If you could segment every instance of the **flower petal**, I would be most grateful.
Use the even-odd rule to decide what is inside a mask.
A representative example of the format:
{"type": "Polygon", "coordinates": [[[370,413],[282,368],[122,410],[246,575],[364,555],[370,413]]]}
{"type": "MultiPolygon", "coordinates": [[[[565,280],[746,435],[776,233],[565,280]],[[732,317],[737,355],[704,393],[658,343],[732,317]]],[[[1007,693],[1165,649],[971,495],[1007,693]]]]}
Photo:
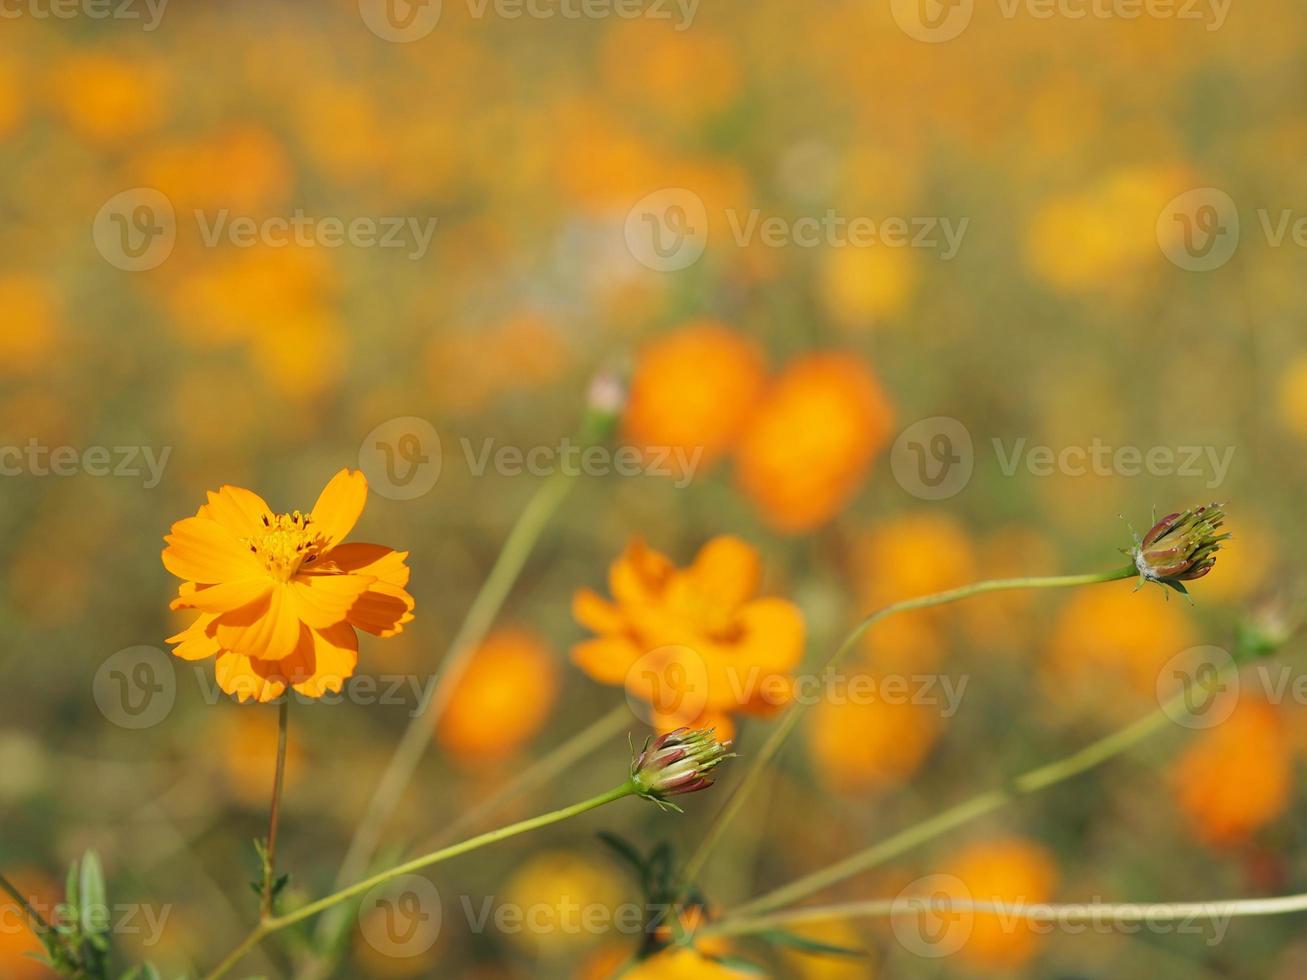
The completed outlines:
{"type": "Polygon", "coordinates": [[[367,496],[367,481],[362,472],[342,469],[331,479],[318,498],[311,513],[313,523],[329,547],[343,540],[353,528],[364,508],[367,496]]]}
{"type": "MultiPolygon", "coordinates": [[[[344,680],[354,675],[358,659],[358,640],[354,629],[348,624],[340,624],[323,630],[310,630],[307,642],[309,669],[294,671],[286,669],[285,674],[297,692],[309,697],[322,697],[325,692],[340,693],[344,680]]],[[[301,644],[302,651],[306,644],[301,644]]]]}
{"type": "Polygon", "coordinates": [[[597,633],[604,634],[621,632],[625,627],[626,622],[619,608],[590,589],[581,588],[574,593],[572,604],[572,613],[577,622],[597,633]]]}
{"type": "Polygon", "coordinates": [[[415,605],[413,598],[403,589],[377,582],[363,593],[350,609],[347,616],[348,622],[354,626],[384,638],[396,635],[402,631],[403,626],[413,619],[412,611],[415,605]]]}
{"type": "Polygon", "coordinates": [[[624,684],[631,669],[641,656],[639,648],[632,641],[619,637],[602,637],[577,644],[572,648],[571,659],[581,670],[600,683],[615,685],[624,684]]]}
{"type": "Polygon", "coordinates": [[[295,612],[299,619],[314,629],[323,629],[344,622],[350,609],[374,580],[371,576],[343,574],[299,574],[289,584],[295,612]]]}
{"type": "Polygon", "coordinates": [[[409,553],[398,551],[381,545],[365,543],[346,543],[334,547],[322,556],[322,562],[334,564],[340,571],[370,576],[382,582],[402,588],[407,585],[411,571],[405,563],[409,553]]]}
{"type": "Polygon", "coordinates": [[[742,633],[738,647],[738,656],[741,661],[767,670],[790,671],[801,661],[805,639],[805,626],[802,614],[794,603],[777,597],[767,597],[750,602],[740,610],[742,633]]]}
{"type": "Polygon", "coordinates": [[[190,626],[164,641],[175,645],[171,652],[179,658],[190,661],[198,661],[222,653],[221,648],[215,639],[207,632],[215,617],[211,614],[201,614],[190,626]]]}
{"type": "Polygon", "coordinates": [[[176,522],[164,540],[169,543],[162,553],[163,564],[170,572],[180,578],[201,583],[216,583],[252,577],[262,571],[260,564],[244,545],[226,528],[208,517],[192,517],[176,522]]]}
{"type": "Polygon", "coordinates": [[[279,660],[290,655],[300,640],[302,631],[306,629],[296,613],[296,603],[286,583],[276,583],[262,600],[223,614],[216,621],[215,637],[225,650],[264,660],[279,660]]]}
{"type": "Polygon", "coordinates": [[[185,583],[171,604],[172,609],[192,608],[209,613],[227,613],[264,599],[275,584],[265,575],[253,578],[246,578],[198,588],[186,588],[193,583],[185,583]]]}
{"type": "Polygon", "coordinates": [[[405,562],[408,554],[379,545],[363,543],[350,543],[337,546],[323,556],[325,561],[346,572],[374,577],[376,581],[362,594],[349,610],[348,621],[356,627],[382,637],[392,636],[402,631],[402,626],[413,619],[414,599],[404,590],[411,573],[405,562]]]}
{"type": "Polygon", "coordinates": [[[275,676],[265,676],[257,666],[258,662],[239,654],[227,652],[220,655],[215,665],[215,677],[221,689],[228,694],[236,696],[241,703],[253,699],[261,703],[274,700],[286,690],[286,682],[275,676]]]}
{"type": "Polygon", "coordinates": [[[697,590],[711,603],[727,606],[736,606],[745,602],[757,592],[761,575],[761,562],[756,548],[737,537],[722,534],[703,545],[689,570],[697,590]]]}
{"type": "Polygon", "coordinates": [[[265,529],[264,518],[272,514],[271,509],[259,495],[249,490],[225,484],[217,491],[207,492],[207,503],[199,509],[198,516],[207,517],[225,528],[238,538],[251,536],[265,529]]]}

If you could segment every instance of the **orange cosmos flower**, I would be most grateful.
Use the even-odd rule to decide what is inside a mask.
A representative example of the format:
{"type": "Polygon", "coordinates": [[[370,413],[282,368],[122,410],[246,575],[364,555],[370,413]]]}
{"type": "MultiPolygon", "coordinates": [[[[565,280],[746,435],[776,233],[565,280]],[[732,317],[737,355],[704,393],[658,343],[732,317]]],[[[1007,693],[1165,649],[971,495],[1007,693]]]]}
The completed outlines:
{"type": "Polygon", "coordinates": [[[719,536],[706,543],[690,566],[682,569],[635,537],[609,571],[610,602],[587,588],[574,595],[573,612],[579,622],[600,635],[573,647],[572,660],[601,684],[624,685],[631,696],[650,704],[650,716],[660,730],[716,725],[718,738],[729,738],[733,713],[766,714],[791,698],[788,674],[800,661],[804,640],[804,620],[795,604],[777,597],[757,597],[762,569],[757,550],[737,537],[719,536]]]}
{"type": "Polygon", "coordinates": [[[310,512],[275,513],[256,493],[228,485],[210,494],[195,516],[174,523],[161,558],[167,570],[184,580],[171,607],[197,609],[200,614],[190,627],[169,639],[175,655],[190,661],[216,656],[216,675],[220,688],[242,700],[269,701],[281,695],[288,684],[310,698],[340,691],[344,679],[353,674],[357,661],[357,628],[385,637],[397,634],[412,618],[413,600],[404,588],[409,578],[406,554],[376,544],[342,543],[363,511],[368,487],[362,472],[343,469],[332,478],[310,512]]]}

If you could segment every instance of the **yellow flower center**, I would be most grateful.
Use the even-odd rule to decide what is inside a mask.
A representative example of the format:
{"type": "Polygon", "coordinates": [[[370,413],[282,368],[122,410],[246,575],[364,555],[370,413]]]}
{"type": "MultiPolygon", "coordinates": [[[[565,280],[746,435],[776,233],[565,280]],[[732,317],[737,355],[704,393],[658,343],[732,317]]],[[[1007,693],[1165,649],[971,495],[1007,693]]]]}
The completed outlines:
{"type": "Polygon", "coordinates": [[[265,529],[243,540],[253,554],[261,560],[270,575],[281,581],[287,581],[294,576],[301,566],[313,563],[319,555],[323,543],[318,531],[310,528],[311,517],[297,510],[288,514],[264,515],[262,519],[265,529]]]}

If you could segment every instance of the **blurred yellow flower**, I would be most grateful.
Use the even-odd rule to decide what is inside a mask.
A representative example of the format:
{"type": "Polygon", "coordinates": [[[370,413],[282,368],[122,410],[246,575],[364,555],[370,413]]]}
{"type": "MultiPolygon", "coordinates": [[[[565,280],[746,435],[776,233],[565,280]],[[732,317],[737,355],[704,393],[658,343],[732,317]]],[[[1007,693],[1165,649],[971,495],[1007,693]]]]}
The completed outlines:
{"type": "MultiPolygon", "coordinates": [[[[1024,905],[1048,903],[1054,896],[1059,878],[1055,861],[1047,848],[1031,840],[1015,837],[976,842],[955,855],[946,870],[961,881],[969,895],[963,896],[978,901],[1015,903],[1024,905]]],[[[970,923],[969,933],[956,955],[971,966],[989,971],[1018,969],[1034,955],[1045,930],[1024,920],[1012,922],[996,914],[961,913],[970,923]]]]}
{"type": "Polygon", "coordinates": [[[52,69],[51,90],[52,101],[74,131],[83,138],[100,143],[115,143],[139,136],[157,126],[163,119],[165,112],[164,94],[170,90],[165,72],[138,49],[132,55],[90,51],[79,52],[63,59],[52,69]]]}
{"type": "MultiPolygon", "coordinates": [[[[807,954],[791,949],[783,949],[783,958],[797,980],[874,980],[878,973],[874,960],[869,957],[855,957],[807,954]]],[[[786,931],[817,942],[850,950],[866,950],[867,944],[852,923],[843,919],[800,924],[786,931]]]]}
{"type": "Polygon", "coordinates": [[[1281,421],[1292,433],[1301,438],[1307,439],[1307,354],[1300,354],[1289,361],[1280,376],[1278,390],[1278,407],[1281,421]]]}
{"type": "Polygon", "coordinates": [[[183,581],[172,609],[196,609],[200,614],[190,627],[170,638],[176,656],[189,661],[216,656],[216,675],[220,688],[242,700],[268,701],[280,696],[288,684],[305,696],[320,697],[328,691],[338,692],[357,665],[357,628],[385,637],[397,634],[412,617],[413,601],[404,588],[408,581],[407,554],[377,545],[343,543],[364,509],[368,483],[360,471],[340,470],[325,487],[310,513],[275,513],[255,492],[227,485],[210,494],[195,516],[173,523],[162,557],[165,567],[183,581]]]}
{"type": "Polygon", "coordinates": [[[60,311],[56,293],[52,286],[37,276],[20,273],[0,274],[0,310],[4,310],[5,324],[0,330],[0,372],[17,374],[29,372],[46,364],[55,347],[59,332],[60,311]]]}
{"type": "Polygon", "coordinates": [[[912,248],[877,245],[870,247],[844,247],[827,249],[821,269],[822,295],[829,313],[839,327],[852,332],[861,332],[877,327],[903,313],[915,294],[921,274],[912,248]]]}
{"type": "Polygon", "coordinates": [[[474,767],[510,756],[538,732],[548,718],[558,695],[559,678],[554,654],[538,635],[520,628],[502,627],[492,632],[479,647],[456,686],[450,702],[437,728],[437,737],[441,745],[461,763],[474,767]]]}
{"type": "Polygon", "coordinates": [[[893,423],[893,409],[874,375],[860,357],[838,353],[813,353],[794,360],[766,392],[743,433],[736,455],[736,480],[767,522],[779,530],[794,533],[810,530],[828,521],[846,505],[863,484],[875,455],[885,446],[893,423]]]}
{"type": "Polygon", "coordinates": [[[659,336],[640,349],[631,381],[629,402],[624,419],[626,437],[631,443],[652,453],[679,449],[665,460],[674,467],[678,460],[691,463],[693,473],[701,472],[731,448],[764,386],[765,368],[762,352],[750,338],[717,321],[701,318],[659,336]]]}
{"type": "Polygon", "coordinates": [[[624,974],[625,980],[743,980],[750,977],[757,977],[756,973],[733,969],[690,948],[674,948],[639,962],[624,974]]]}
{"type": "Polygon", "coordinates": [[[796,605],[779,597],[757,597],[763,568],[755,548],[736,537],[720,536],[706,542],[691,565],[682,569],[635,537],[609,570],[610,601],[584,587],[575,593],[572,609],[577,621],[599,635],[572,648],[572,659],[586,674],[603,684],[624,685],[629,695],[647,703],[661,730],[716,725],[718,738],[727,738],[732,729],[730,714],[768,714],[791,697],[787,675],[801,660],[804,641],[804,621],[796,605]]]}
{"type": "Polygon", "coordinates": [[[867,612],[900,600],[934,593],[969,583],[977,578],[974,545],[966,529],[957,520],[942,513],[923,511],[901,515],[879,522],[857,542],[854,559],[855,574],[859,577],[859,594],[867,612]]]}
{"type": "MultiPolygon", "coordinates": [[[[869,792],[883,792],[907,782],[924,762],[943,728],[938,706],[914,703],[909,700],[877,698],[860,700],[851,698],[824,699],[811,710],[808,722],[807,750],[812,764],[822,782],[834,791],[849,795],[869,792]]],[[[885,678],[871,675],[878,686],[885,678]]]]}
{"type": "Polygon", "coordinates": [[[1278,710],[1264,699],[1242,694],[1231,715],[1221,723],[1199,734],[1194,743],[1171,766],[1170,779],[1174,799],[1198,839],[1213,845],[1230,845],[1239,843],[1280,816],[1289,804],[1292,785],[1292,745],[1278,710]]]}
{"type": "Polygon", "coordinates": [[[1137,703],[1121,700],[1124,693],[1152,696],[1156,693],[1159,673],[1167,661],[1195,643],[1194,633],[1180,602],[1168,602],[1159,590],[1134,591],[1129,585],[1113,583],[1076,591],[1059,612],[1048,645],[1049,689],[1059,703],[1083,697],[1102,709],[1133,712],[1137,703]]]}
{"type": "Polygon", "coordinates": [[[594,855],[563,851],[544,851],[531,856],[521,863],[502,889],[502,904],[520,913],[524,927],[506,932],[509,940],[529,953],[547,957],[569,955],[594,945],[603,939],[610,929],[623,925],[634,911],[637,930],[642,910],[622,906],[631,901],[624,878],[608,863],[595,860],[594,855]],[[607,928],[594,928],[595,923],[602,923],[607,928]]]}

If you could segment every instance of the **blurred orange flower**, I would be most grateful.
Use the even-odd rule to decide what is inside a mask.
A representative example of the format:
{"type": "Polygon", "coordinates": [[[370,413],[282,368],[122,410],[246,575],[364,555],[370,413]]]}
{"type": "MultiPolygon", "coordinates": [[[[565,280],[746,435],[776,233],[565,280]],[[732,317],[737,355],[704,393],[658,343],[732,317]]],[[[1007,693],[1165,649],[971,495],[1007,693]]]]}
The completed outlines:
{"type": "Polygon", "coordinates": [[[1203,734],[1172,766],[1170,777],[1174,798],[1196,834],[1203,841],[1217,846],[1237,843],[1280,816],[1288,805],[1292,779],[1292,749],[1283,722],[1274,706],[1264,700],[1242,696],[1229,717],[1203,734]]]}
{"type": "Polygon", "coordinates": [[[671,949],[637,963],[624,974],[627,980],[738,980],[757,974],[733,969],[690,948],[671,949]]]}
{"type": "Polygon", "coordinates": [[[641,348],[631,381],[629,403],[624,421],[627,438],[640,448],[682,450],[668,459],[669,465],[678,458],[695,464],[699,473],[731,448],[765,384],[765,365],[761,350],[750,338],[713,319],[698,319],[660,336],[641,348]]]}
{"type": "Polygon", "coordinates": [[[737,482],[758,507],[764,519],[779,530],[792,533],[806,531],[825,523],[845,506],[863,483],[875,455],[885,446],[893,423],[893,410],[879,383],[861,358],[841,353],[815,353],[796,359],[784,371],[764,397],[741,438],[737,453],[737,482]]]}
{"type": "Polygon", "coordinates": [[[52,99],[73,130],[86,139],[104,143],[113,143],[146,133],[161,121],[164,113],[162,94],[172,90],[163,72],[138,51],[132,56],[94,52],[84,52],[72,55],[59,64],[52,80],[52,99]]]}
{"type": "Polygon", "coordinates": [[[12,273],[0,276],[0,308],[5,311],[6,325],[0,332],[0,372],[7,373],[25,372],[43,366],[53,351],[58,338],[59,312],[55,291],[49,284],[35,276],[12,273]]]}
{"type": "Polygon", "coordinates": [[[762,568],[757,550],[737,537],[719,536],[705,544],[691,565],[682,569],[635,537],[609,571],[610,602],[587,588],[576,591],[572,609],[577,620],[599,636],[575,645],[571,658],[585,673],[603,684],[624,685],[630,695],[648,703],[660,730],[716,725],[721,739],[731,732],[730,714],[765,714],[791,698],[787,674],[801,661],[805,626],[799,609],[785,598],[757,597],[762,568]]]}
{"type": "Polygon", "coordinates": [[[178,657],[194,661],[217,655],[216,674],[220,688],[242,700],[269,701],[281,695],[288,683],[305,696],[320,697],[327,691],[338,692],[357,666],[357,628],[385,637],[397,634],[412,617],[413,601],[404,588],[408,581],[407,554],[374,544],[342,544],[364,509],[368,483],[361,472],[344,469],[337,473],[323,490],[310,513],[275,514],[257,493],[228,485],[210,494],[195,516],[173,523],[162,557],[166,569],[184,580],[171,607],[196,609],[201,613],[191,626],[169,639],[178,657]]]}
{"type": "Polygon", "coordinates": [[[548,717],[558,694],[558,678],[554,654],[536,634],[517,628],[500,628],[491,633],[479,647],[458,684],[436,731],[440,744],[466,764],[477,765],[509,756],[539,731],[548,717]]]}
{"type": "Polygon", "coordinates": [[[929,705],[880,699],[863,702],[831,699],[822,701],[813,709],[808,724],[807,750],[813,766],[824,784],[837,792],[849,794],[888,790],[904,783],[916,772],[931,750],[942,728],[939,709],[929,705]]]}
{"type": "MultiPolygon", "coordinates": [[[[17,902],[7,895],[0,895],[0,965],[0,975],[7,980],[44,980],[54,975],[37,957],[45,955],[41,942],[28,926],[26,915],[17,902]]],[[[28,903],[51,919],[53,910],[60,900],[57,887],[38,872],[30,869],[6,869],[5,873],[28,903]]]]}
{"type": "MultiPolygon", "coordinates": [[[[1024,905],[1048,903],[1053,897],[1059,879],[1052,853],[1036,842],[1015,837],[981,842],[969,846],[957,855],[948,870],[962,882],[969,895],[960,896],[983,902],[1014,903],[1024,905]]],[[[988,970],[1013,970],[1024,964],[1037,950],[1041,932],[1022,919],[1014,924],[995,914],[961,913],[964,918],[958,927],[964,927],[968,919],[970,930],[957,955],[972,966],[988,970]]]]}

